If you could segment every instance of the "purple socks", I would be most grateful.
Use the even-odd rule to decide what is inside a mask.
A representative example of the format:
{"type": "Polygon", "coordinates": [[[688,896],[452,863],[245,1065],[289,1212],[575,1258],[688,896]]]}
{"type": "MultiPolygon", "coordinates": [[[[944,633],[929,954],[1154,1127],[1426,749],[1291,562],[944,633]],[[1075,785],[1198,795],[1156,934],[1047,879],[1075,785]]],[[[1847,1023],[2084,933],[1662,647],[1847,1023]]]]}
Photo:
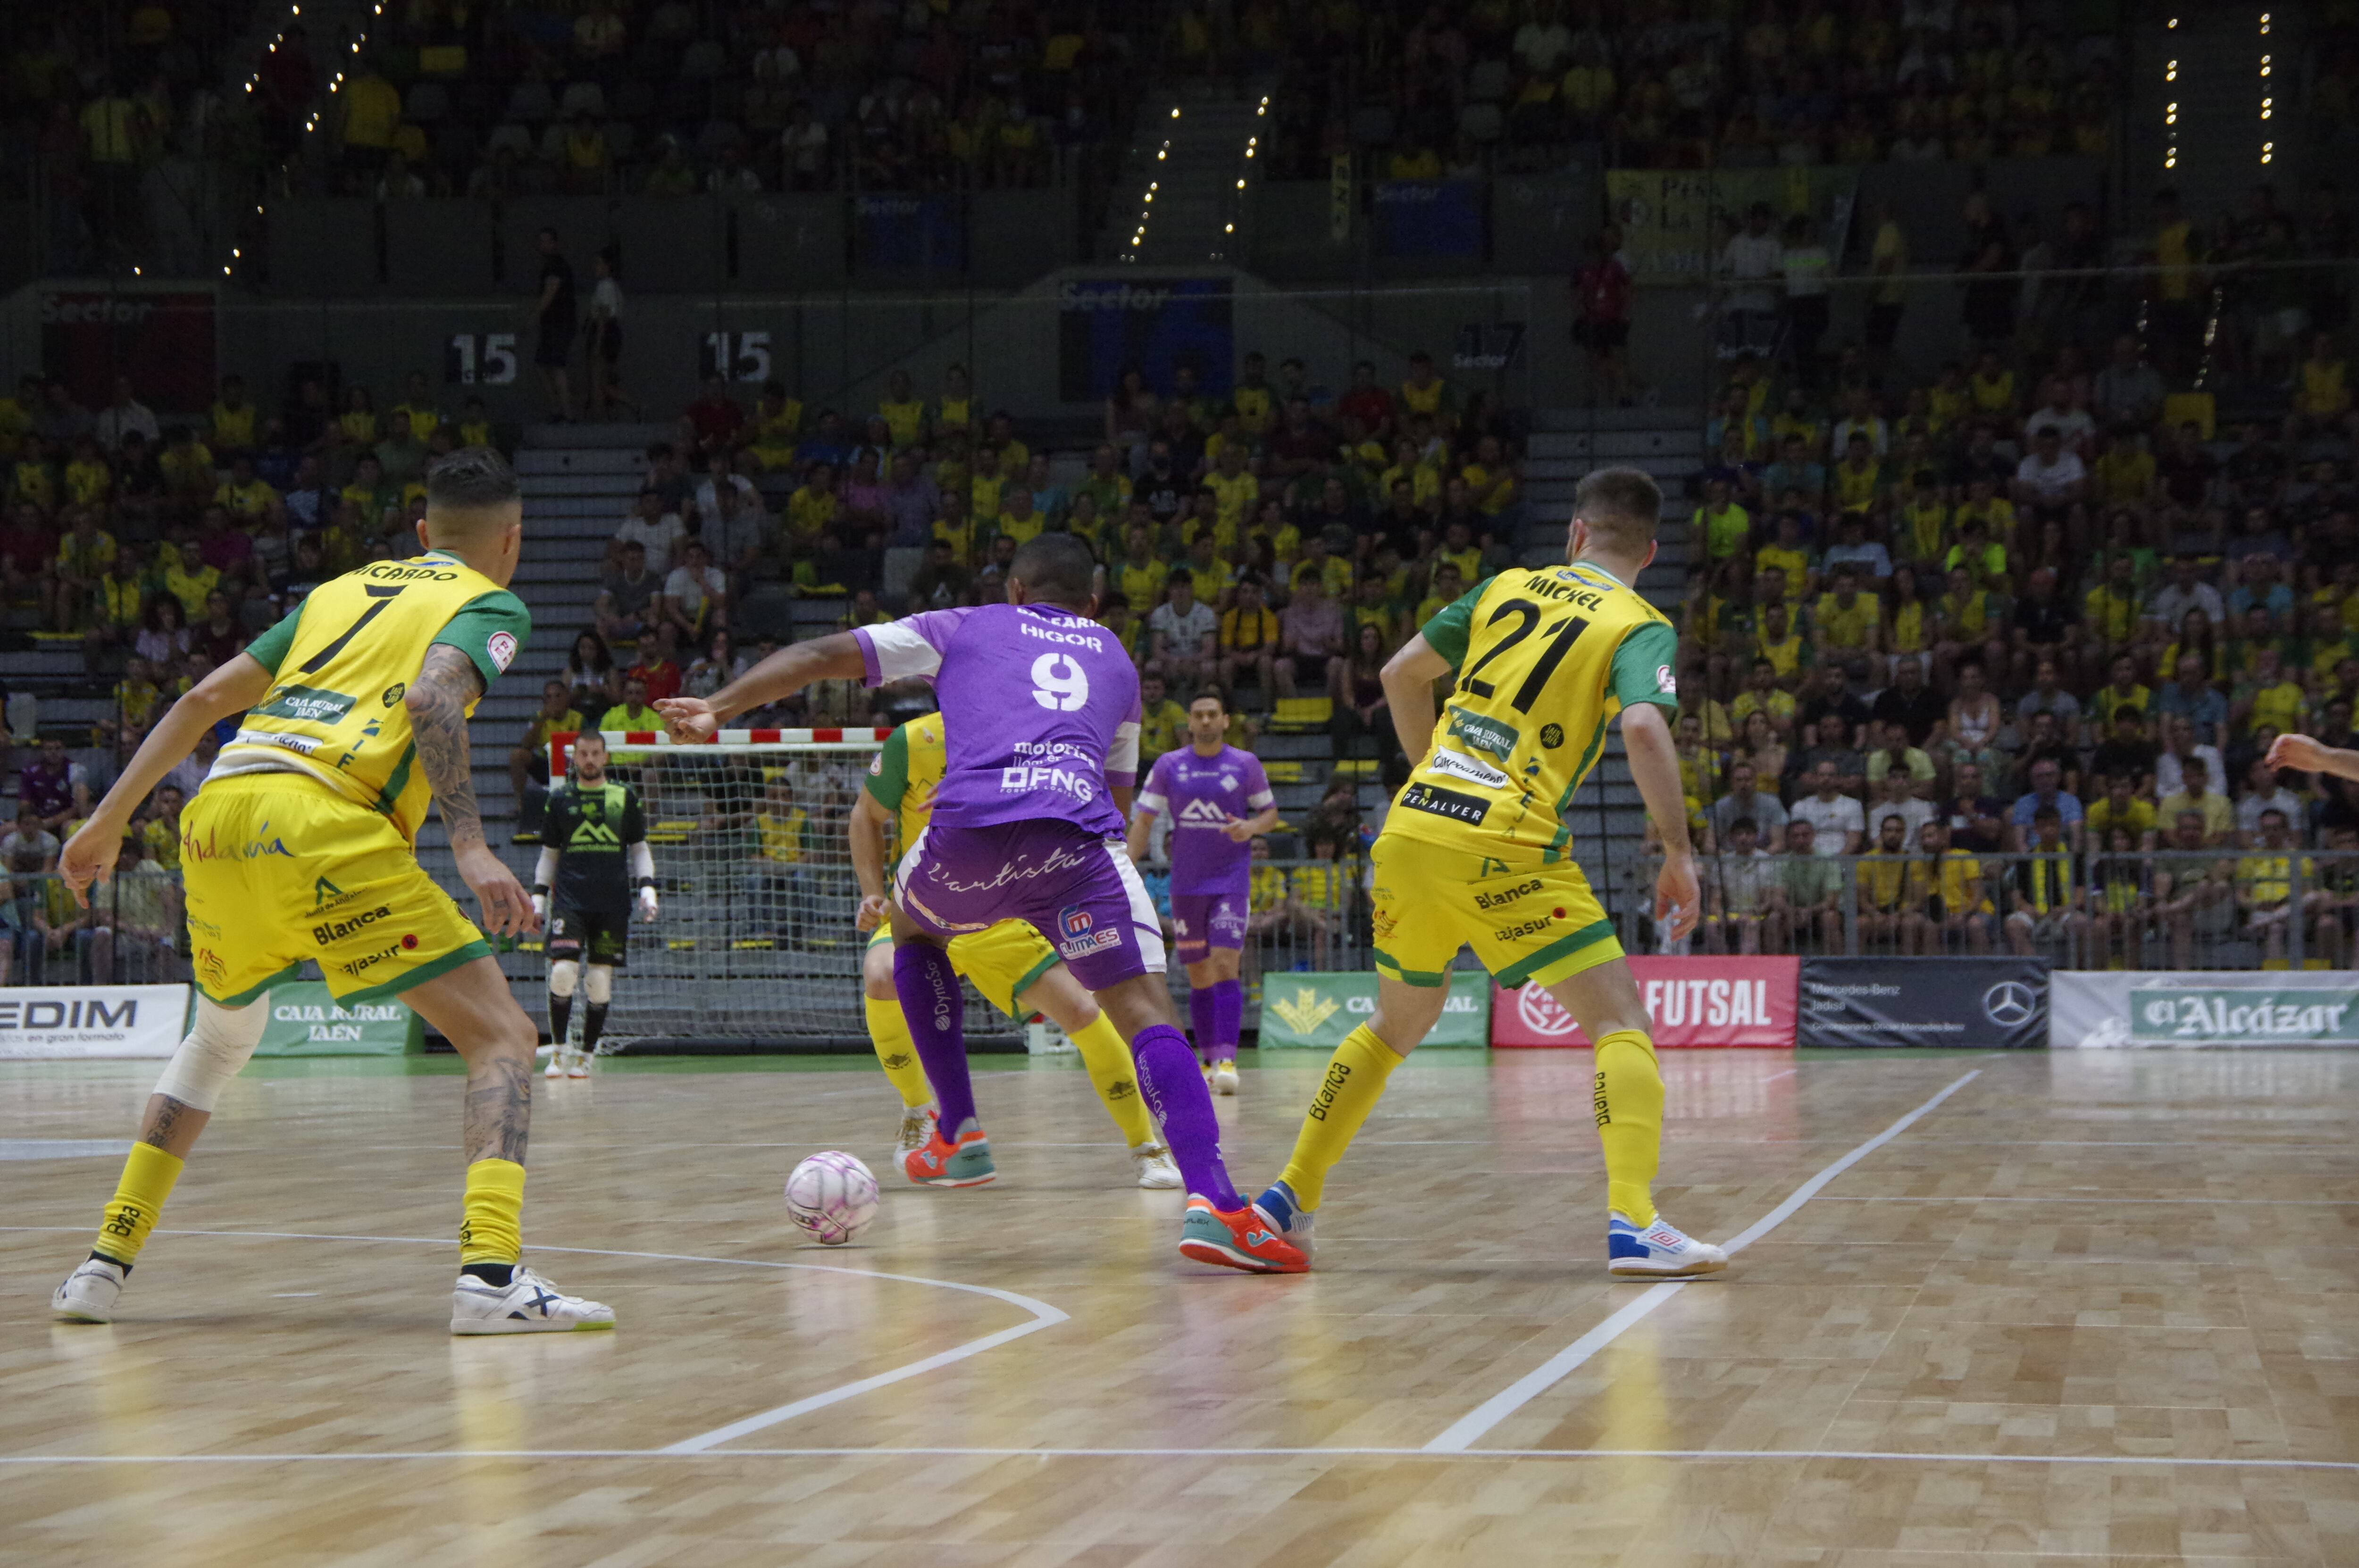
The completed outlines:
{"type": "Polygon", "coordinates": [[[1195,1053],[1201,1065],[1208,1067],[1221,1062],[1234,1062],[1238,1047],[1243,1007],[1243,988],[1240,980],[1229,979],[1190,991],[1190,1010],[1195,1053]]]}
{"type": "Polygon", "coordinates": [[[1190,1017],[1195,1054],[1202,1066],[1208,1067],[1216,1060],[1217,1044],[1221,1037],[1216,988],[1191,989],[1189,994],[1190,1017]]]}
{"type": "Polygon", "coordinates": [[[1213,1002],[1214,1021],[1212,1038],[1215,1042],[1213,1055],[1216,1061],[1234,1062],[1239,1045],[1243,1004],[1243,988],[1240,980],[1232,979],[1218,982],[1210,989],[1213,1002]]]}
{"type": "Polygon", "coordinates": [[[894,948],[894,979],[897,994],[919,1058],[935,1096],[943,1136],[952,1141],[976,1116],[963,1040],[962,988],[944,951],[921,942],[898,943],[894,948]]]}
{"type": "MultiPolygon", "coordinates": [[[[1205,1197],[1219,1210],[1231,1213],[1243,1206],[1220,1155],[1219,1130],[1211,1094],[1194,1053],[1177,1027],[1156,1023],[1141,1031],[1131,1044],[1138,1081],[1148,1108],[1161,1125],[1164,1137],[1190,1195],[1205,1197]]],[[[902,974],[897,962],[897,983],[902,974]]]]}

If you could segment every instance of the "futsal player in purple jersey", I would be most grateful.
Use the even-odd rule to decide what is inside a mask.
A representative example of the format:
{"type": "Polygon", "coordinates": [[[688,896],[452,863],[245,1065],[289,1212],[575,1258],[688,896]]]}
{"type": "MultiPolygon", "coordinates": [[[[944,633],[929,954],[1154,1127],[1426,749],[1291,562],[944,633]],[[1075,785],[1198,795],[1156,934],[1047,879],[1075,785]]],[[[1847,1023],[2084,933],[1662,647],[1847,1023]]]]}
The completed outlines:
{"type": "Polygon", "coordinates": [[[1260,759],[1224,741],[1228,719],[1223,698],[1217,689],[1208,689],[1190,701],[1188,716],[1191,745],[1158,756],[1136,800],[1127,842],[1133,861],[1143,858],[1156,816],[1169,818],[1171,903],[1179,958],[1187,968],[1196,1052],[1216,1094],[1234,1094],[1239,1085],[1235,1064],[1243,1004],[1238,966],[1247,921],[1251,838],[1272,830],[1278,817],[1260,759]]]}
{"type": "Polygon", "coordinates": [[[1121,840],[1135,779],[1140,708],[1136,673],[1119,640],[1092,621],[1093,562],[1085,545],[1068,534],[1042,534],[1020,546],[1006,573],[1007,603],[936,611],[788,645],[708,698],[669,698],[658,705],[676,742],[704,742],[733,717],[788,697],[818,679],[864,677],[871,686],[916,676],[933,680],[943,718],[946,763],[928,827],[906,851],[894,879],[895,986],[939,1104],[928,1146],[907,1158],[910,1175],[933,1184],[965,1184],[991,1168],[965,1060],[959,980],[943,948],[951,937],[1016,917],[1038,928],[1131,1044],[1140,1086],[1190,1193],[1179,1249],[1186,1258],[1259,1272],[1302,1272],[1309,1263],[1234,1186],[1222,1159],[1211,1094],[1170,1005],[1158,919],[1121,840]]]}

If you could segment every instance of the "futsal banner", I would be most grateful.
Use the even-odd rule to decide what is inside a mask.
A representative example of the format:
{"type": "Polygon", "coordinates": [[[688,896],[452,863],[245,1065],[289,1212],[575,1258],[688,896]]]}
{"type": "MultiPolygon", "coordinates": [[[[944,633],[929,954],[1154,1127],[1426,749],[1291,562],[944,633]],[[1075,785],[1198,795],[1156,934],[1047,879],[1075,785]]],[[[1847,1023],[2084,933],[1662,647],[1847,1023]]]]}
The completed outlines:
{"type": "Polygon", "coordinates": [[[2047,961],[2037,957],[1808,957],[1801,960],[1798,1044],[1804,1046],[2030,1048],[2047,1044],[2049,976],[2047,961]]]}
{"type": "Polygon", "coordinates": [[[1136,366],[1149,387],[1168,391],[1180,364],[1192,368],[1204,396],[1223,397],[1233,386],[1234,356],[1232,284],[1228,277],[1127,277],[1068,279],[1058,286],[1060,398],[1068,403],[1095,403],[1113,392],[1125,368],[1136,366]]]}
{"type": "Polygon", "coordinates": [[[185,1031],[190,989],[187,985],[0,988],[0,1059],[164,1058],[173,1054],[185,1031]]]}
{"type": "Polygon", "coordinates": [[[256,1054],[266,1056],[397,1056],[423,1050],[423,1026],[409,1007],[397,1000],[341,1004],[334,1001],[323,982],[296,982],[275,985],[269,992],[269,1017],[256,1054]]]}
{"type": "Polygon", "coordinates": [[[2049,1044],[2057,1048],[2098,1049],[2359,1044],[2359,974],[2344,971],[2140,972],[2065,971],[2052,976],[2049,1044]]]}
{"type": "MultiPolygon", "coordinates": [[[[1796,1039],[1799,960],[1790,957],[1679,957],[1638,955],[1627,959],[1654,1023],[1653,1040],[1658,1048],[1792,1047],[1796,1039]]],[[[1532,983],[1514,991],[1496,990],[1492,1010],[1492,1045],[1504,1048],[1587,1047],[1592,1042],[1544,988],[1532,983]]]]}
{"type": "MultiPolygon", "coordinates": [[[[1332,1050],[1352,1029],[1374,1017],[1377,978],[1372,970],[1349,972],[1265,973],[1258,1039],[1260,1048],[1301,1048],[1332,1050]]],[[[1488,978],[1479,970],[1453,971],[1441,1018],[1418,1048],[1481,1048],[1486,1044],[1490,1011],[1488,978]]]]}

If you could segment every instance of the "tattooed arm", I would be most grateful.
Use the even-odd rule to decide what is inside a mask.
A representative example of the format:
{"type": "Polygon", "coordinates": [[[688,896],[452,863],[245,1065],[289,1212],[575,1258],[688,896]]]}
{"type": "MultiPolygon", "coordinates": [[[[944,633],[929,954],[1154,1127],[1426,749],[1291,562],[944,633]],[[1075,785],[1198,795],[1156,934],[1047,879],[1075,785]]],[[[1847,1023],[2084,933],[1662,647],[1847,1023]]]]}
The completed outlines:
{"type": "Polygon", "coordinates": [[[419,761],[441,813],[460,876],[480,901],[483,928],[488,935],[520,935],[537,931],[540,924],[517,877],[487,846],[473,783],[466,708],[484,688],[474,664],[459,648],[437,643],[429,648],[418,678],[410,684],[405,701],[419,761]]]}

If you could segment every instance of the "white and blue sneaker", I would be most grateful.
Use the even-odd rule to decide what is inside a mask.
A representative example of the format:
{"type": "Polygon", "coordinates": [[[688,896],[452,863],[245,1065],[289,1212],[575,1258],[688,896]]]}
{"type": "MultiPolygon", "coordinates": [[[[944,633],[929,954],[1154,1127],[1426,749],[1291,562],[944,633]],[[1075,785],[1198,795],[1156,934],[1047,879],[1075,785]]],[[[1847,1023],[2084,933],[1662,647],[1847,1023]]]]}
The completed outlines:
{"type": "Polygon", "coordinates": [[[114,1304],[126,1281],[128,1271],[122,1264],[92,1256],[84,1260],[53,1293],[50,1310],[60,1321],[108,1325],[113,1321],[114,1304]]]}
{"type": "Polygon", "coordinates": [[[1609,1271],[1618,1278],[1675,1279],[1695,1277],[1722,1271],[1727,1266],[1728,1255],[1722,1248],[1691,1238],[1658,1216],[1643,1228],[1617,1211],[1610,1211],[1608,1235],[1609,1271]]]}
{"type": "Polygon", "coordinates": [[[537,1271],[520,1265],[514,1269],[510,1284],[503,1288],[466,1273],[459,1276],[452,1295],[451,1332],[455,1336],[612,1329],[616,1320],[611,1306],[563,1293],[537,1271]]]}
{"type": "Polygon", "coordinates": [[[1313,1229],[1316,1212],[1302,1208],[1291,1188],[1283,1180],[1271,1184],[1256,1201],[1256,1205],[1270,1220],[1279,1235],[1310,1260],[1314,1252],[1313,1229]]]}

